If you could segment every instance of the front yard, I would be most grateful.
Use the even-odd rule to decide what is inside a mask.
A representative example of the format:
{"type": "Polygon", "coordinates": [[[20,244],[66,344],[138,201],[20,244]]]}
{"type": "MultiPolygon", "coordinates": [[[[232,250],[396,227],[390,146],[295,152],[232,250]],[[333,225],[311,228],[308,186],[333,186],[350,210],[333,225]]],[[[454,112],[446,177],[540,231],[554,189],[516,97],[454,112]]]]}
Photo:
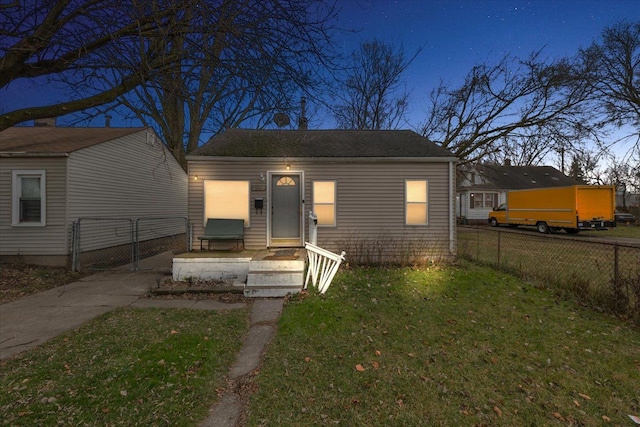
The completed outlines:
{"type": "MultiPolygon", "coordinates": [[[[423,270],[404,268],[342,269],[325,295],[299,295],[286,302],[276,335],[256,376],[242,383],[250,403],[242,418],[245,426],[267,426],[345,425],[460,426],[568,425],[572,426],[631,425],[628,414],[640,415],[640,331],[637,326],[557,298],[553,293],[491,269],[463,262],[456,266],[423,270]]],[[[122,310],[107,314],[36,349],[0,363],[0,409],[3,425],[170,425],[199,426],[212,402],[229,386],[223,379],[246,331],[246,309],[221,314],[183,310],[122,310]]]]}
{"type": "Polygon", "coordinates": [[[464,263],[460,266],[426,271],[407,269],[354,269],[341,272],[326,295],[294,299],[286,306],[278,330],[257,380],[258,392],[253,396],[248,413],[249,426],[347,425],[373,426],[388,425],[411,426],[537,426],[548,425],[581,426],[630,425],[628,414],[640,414],[640,332],[636,326],[558,299],[548,290],[533,287],[515,278],[489,269],[464,263]]]}

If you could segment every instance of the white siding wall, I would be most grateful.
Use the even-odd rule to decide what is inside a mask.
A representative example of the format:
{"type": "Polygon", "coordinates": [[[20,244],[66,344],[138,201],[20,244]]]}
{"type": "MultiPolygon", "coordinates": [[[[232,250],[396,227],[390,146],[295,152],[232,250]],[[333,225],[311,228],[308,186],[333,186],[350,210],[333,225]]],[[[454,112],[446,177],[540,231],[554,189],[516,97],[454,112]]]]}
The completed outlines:
{"type": "MultiPolygon", "coordinates": [[[[449,256],[450,212],[455,202],[449,194],[449,163],[403,162],[311,162],[305,161],[291,161],[291,171],[304,171],[305,185],[305,222],[312,205],[312,180],[335,180],[337,184],[337,225],[333,227],[318,227],[318,244],[330,250],[337,251],[345,249],[340,247],[362,241],[380,241],[382,237],[398,242],[411,242],[415,245],[423,245],[439,256],[449,256]],[[428,179],[428,206],[429,224],[425,226],[405,226],[404,179],[428,179]]],[[[261,190],[269,184],[260,180],[260,172],[266,177],[268,171],[285,172],[282,161],[223,162],[209,160],[189,161],[189,217],[194,225],[194,239],[204,232],[203,219],[204,200],[202,183],[204,179],[249,179],[253,188],[261,190]],[[196,174],[199,180],[193,179],[196,174]]],[[[269,205],[265,191],[251,191],[251,204],[256,197],[265,198],[265,210],[260,216],[251,208],[251,227],[245,230],[247,248],[264,248],[266,244],[266,210],[269,205]]]]}
{"type": "Polygon", "coordinates": [[[498,192],[498,205],[506,202],[506,194],[504,191],[492,190],[474,190],[472,191],[466,191],[458,194],[463,199],[462,203],[463,211],[461,215],[466,217],[467,221],[474,223],[487,223],[489,213],[493,210],[489,208],[478,208],[470,209],[470,192],[498,192]]]}
{"type": "Polygon", "coordinates": [[[66,221],[66,198],[65,194],[66,182],[66,166],[67,158],[63,157],[47,158],[42,157],[38,158],[0,158],[0,255],[5,256],[25,255],[52,256],[64,256],[69,254],[69,244],[68,240],[70,226],[66,221]],[[12,170],[46,170],[46,227],[37,227],[12,226],[12,170]]]}
{"type": "Polygon", "coordinates": [[[185,172],[152,131],[142,130],[133,134],[72,153],[69,159],[69,217],[72,222],[80,217],[130,217],[153,216],[187,216],[187,177],[185,172]]]}

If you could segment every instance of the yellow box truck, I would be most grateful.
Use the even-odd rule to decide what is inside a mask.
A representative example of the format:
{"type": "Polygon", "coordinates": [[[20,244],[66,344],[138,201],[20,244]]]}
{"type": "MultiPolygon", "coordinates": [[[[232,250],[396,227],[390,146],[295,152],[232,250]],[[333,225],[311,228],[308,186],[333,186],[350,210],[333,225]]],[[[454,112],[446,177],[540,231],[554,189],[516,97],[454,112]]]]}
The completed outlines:
{"type": "Polygon", "coordinates": [[[508,191],[506,203],[499,206],[489,213],[488,221],[491,226],[508,225],[514,227],[521,225],[537,227],[538,232],[547,233],[553,230],[562,229],[571,234],[577,233],[581,230],[600,230],[615,226],[615,186],[575,185],[565,187],[530,189],[508,191]]]}

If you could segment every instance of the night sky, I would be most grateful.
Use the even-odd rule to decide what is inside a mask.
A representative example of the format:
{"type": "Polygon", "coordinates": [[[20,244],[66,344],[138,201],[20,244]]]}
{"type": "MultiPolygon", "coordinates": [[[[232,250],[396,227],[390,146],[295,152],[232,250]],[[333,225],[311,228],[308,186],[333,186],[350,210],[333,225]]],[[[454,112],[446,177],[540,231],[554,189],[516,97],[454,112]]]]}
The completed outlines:
{"type": "MultiPolygon", "coordinates": [[[[640,21],[640,0],[534,0],[530,1],[430,0],[338,0],[338,6],[341,10],[336,26],[361,30],[356,33],[339,35],[339,50],[347,54],[361,42],[375,38],[397,44],[403,44],[407,54],[412,55],[420,46],[425,47],[405,74],[407,91],[411,92],[411,112],[402,128],[417,128],[425,117],[425,100],[430,90],[436,87],[441,80],[458,87],[472,66],[481,62],[496,62],[507,54],[524,57],[544,47],[544,55],[550,58],[575,55],[580,47],[587,47],[605,27],[624,19],[631,21],[640,21]]],[[[55,101],[56,95],[42,85],[24,81],[14,83],[0,93],[0,111],[55,101]]],[[[334,122],[328,117],[310,117],[312,127],[331,128],[334,122]]],[[[138,126],[136,122],[124,122],[115,117],[112,126],[138,126]]],[[[63,117],[58,124],[67,125],[70,120],[63,117]]],[[[100,119],[91,125],[102,126],[105,119],[100,119]]]]}
{"type": "Polygon", "coordinates": [[[621,20],[640,21],[640,1],[590,0],[535,0],[531,1],[435,0],[343,0],[343,11],[340,17],[341,25],[363,29],[360,33],[350,37],[344,44],[347,51],[352,50],[359,41],[376,38],[395,43],[402,43],[408,54],[414,53],[421,46],[425,47],[406,73],[407,88],[412,94],[412,111],[406,127],[416,127],[425,117],[425,102],[421,100],[442,81],[458,87],[473,66],[483,62],[495,63],[508,54],[524,58],[536,50],[543,49],[543,56],[551,59],[575,55],[579,49],[588,47],[600,34],[604,28],[621,20]]]}

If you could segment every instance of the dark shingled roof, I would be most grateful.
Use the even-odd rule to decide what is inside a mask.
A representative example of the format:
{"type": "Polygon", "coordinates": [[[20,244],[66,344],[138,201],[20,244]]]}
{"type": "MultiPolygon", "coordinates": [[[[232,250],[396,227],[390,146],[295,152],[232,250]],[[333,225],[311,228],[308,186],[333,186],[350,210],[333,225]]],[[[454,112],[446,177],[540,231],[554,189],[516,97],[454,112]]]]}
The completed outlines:
{"type": "Polygon", "coordinates": [[[336,157],[397,157],[401,158],[432,157],[454,157],[454,154],[410,130],[357,131],[353,130],[256,130],[230,129],[212,138],[205,144],[188,154],[194,156],[257,157],[327,158],[336,157]]]}
{"type": "Polygon", "coordinates": [[[572,178],[568,177],[558,170],[550,166],[510,166],[488,165],[477,165],[476,170],[482,175],[485,185],[476,185],[479,187],[511,190],[567,186],[583,184],[572,178]]]}
{"type": "Polygon", "coordinates": [[[12,127],[0,132],[0,153],[58,154],[68,153],[143,130],[145,128],[75,128],[57,127],[37,126],[35,127],[12,127]]]}

